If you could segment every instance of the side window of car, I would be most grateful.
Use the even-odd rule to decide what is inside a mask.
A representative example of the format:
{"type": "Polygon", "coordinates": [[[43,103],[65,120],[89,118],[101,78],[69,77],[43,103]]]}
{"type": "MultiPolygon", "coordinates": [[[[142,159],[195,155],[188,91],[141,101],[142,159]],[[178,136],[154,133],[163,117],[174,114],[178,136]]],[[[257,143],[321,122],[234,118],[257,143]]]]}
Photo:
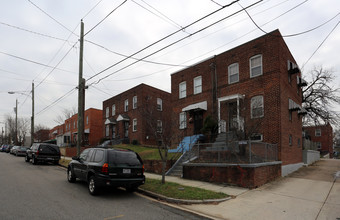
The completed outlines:
{"type": "Polygon", "coordinates": [[[103,160],[104,156],[104,151],[102,150],[96,150],[96,153],[93,160],[95,162],[99,162],[103,160]]]}
{"type": "Polygon", "coordinates": [[[92,149],[88,151],[90,152],[87,154],[86,162],[87,160],[87,162],[91,161],[91,158],[94,152],[94,150],[92,149]]]}
{"type": "Polygon", "coordinates": [[[81,161],[82,160],[86,160],[87,155],[89,151],[89,149],[84,150],[82,153],[81,153],[79,157],[81,161]]]}

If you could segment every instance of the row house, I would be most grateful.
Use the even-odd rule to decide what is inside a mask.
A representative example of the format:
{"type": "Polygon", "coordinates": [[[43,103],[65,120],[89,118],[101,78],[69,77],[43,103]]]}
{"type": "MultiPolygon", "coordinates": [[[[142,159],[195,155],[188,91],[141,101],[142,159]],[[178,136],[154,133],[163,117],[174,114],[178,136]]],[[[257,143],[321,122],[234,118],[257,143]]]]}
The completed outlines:
{"type": "MultiPolygon", "coordinates": [[[[102,117],[102,110],[93,108],[90,108],[84,111],[84,144],[87,146],[94,146],[98,145],[102,137],[103,129],[101,121],[102,117]]],[[[71,117],[65,120],[65,124],[57,126],[50,131],[50,135],[55,138],[58,146],[76,146],[77,141],[78,123],[78,114],[76,114],[71,117]]]]}
{"type": "Polygon", "coordinates": [[[204,121],[208,116],[214,118],[218,123],[218,133],[235,132],[242,133],[244,138],[261,141],[278,145],[278,159],[282,161],[282,166],[293,166],[298,167],[302,166],[302,115],[307,112],[302,108],[302,86],[306,85],[297,66],[294,58],[290,52],[279,31],[277,30],[220,54],[209,58],[171,75],[171,101],[175,117],[172,121],[178,121],[179,125],[173,132],[183,132],[188,136],[201,133],[204,121]]]}
{"type": "Polygon", "coordinates": [[[328,123],[328,124],[316,126],[304,126],[303,128],[303,132],[306,139],[310,139],[312,142],[316,143],[318,150],[322,155],[327,154],[332,158],[333,158],[333,130],[332,126],[328,123]]]}
{"type": "Polygon", "coordinates": [[[167,119],[170,119],[169,114],[171,110],[170,103],[170,93],[155,88],[145,84],[140,84],[103,102],[103,109],[102,122],[104,126],[104,136],[106,139],[115,140],[118,142],[129,143],[136,142],[146,145],[157,145],[159,140],[156,140],[154,133],[154,129],[161,133],[163,125],[167,119]],[[153,126],[152,122],[156,122],[153,126]]]}

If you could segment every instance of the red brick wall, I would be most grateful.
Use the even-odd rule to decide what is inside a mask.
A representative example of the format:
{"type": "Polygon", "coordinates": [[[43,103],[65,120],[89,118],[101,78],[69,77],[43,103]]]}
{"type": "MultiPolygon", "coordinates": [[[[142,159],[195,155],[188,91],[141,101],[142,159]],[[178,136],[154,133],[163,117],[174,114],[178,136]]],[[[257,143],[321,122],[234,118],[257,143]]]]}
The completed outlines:
{"type": "MultiPolygon", "coordinates": [[[[244,118],[245,124],[245,133],[259,133],[263,135],[263,141],[269,143],[278,144],[278,157],[284,164],[292,164],[302,162],[302,125],[301,120],[296,111],[292,113],[292,121],[289,120],[289,110],[288,100],[291,99],[301,106],[301,90],[297,85],[297,74],[292,75],[290,84],[288,81],[288,60],[296,63],[278,30],[268,34],[201,62],[171,75],[171,90],[174,116],[173,121],[179,121],[179,115],[184,107],[198,102],[207,101],[208,105],[208,110],[204,112],[203,118],[209,115],[213,115],[218,119],[217,110],[217,102],[213,98],[213,79],[216,73],[217,83],[217,98],[224,97],[237,94],[244,95],[244,99],[240,99],[240,116],[244,118]],[[251,98],[262,94],[264,101],[264,117],[256,119],[251,119],[250,114],[250,102],[251,98]],[[260,54],[262,55],[263,75],[252,78],[250,76],[250,58],[260,54]],[[228,84],[228,66],[234,63],[239,63],[239,82],[232,84],[228,84]],[[202,76],[202,93],[193,95],[193,79],[197,76],[202,76]],[[187,88],[187,97],[179,100],[179,84],[186,80],[187,88]],[[291,147],[289,144],[289,135],[292,135],[293,141],[291,147]],[[212,68],[215,64],[216,69],[212,68]]],[[[187,123],[186,135],[193,135],[194,125],[187,123]]],[[[222,119],[227,117],[227,112],[222,109],[222,119]]],[[[173,132],[181,132],[178,128],[173,132]]],[[[223,102],[220,107],[223,108],[223,102]]]]}
{"type": "MultiPolygon", "coordinates": [[[[153,138],[154,134],[150,129],[148,124],[148,120],[153,120],[155,121],[159,120],[163,120],[163,128],[166,124],[166,121],[171,117],[169,117],[171,110],[170,95],[169,93],[144,84],[141,84],[137,86],[113,97],[103,102],[103,112],[102,116],[103,132],[103,136],[105,137],[106,107],[109,107],[109,119],[116,119],[120,114],[129,116],[129,133],[128,137],[130,141],[137,140],[140,144],[149,145],[157,145],[157,141],[153,138]],[[159,111],[156,109],[157,105],[157,98],[162,98],[162,111],[159,111]],[[137,95],[137,109],[133,109],[133,97],[137,95]],[[137,131],[133,131],[133,119],[137,119],[137,131]],[[124,103],[127,98],[129,103],[127,112],[124,111],[124,103]],[[112,117],[112,105],[115,104],[116,108],[116,114],[112,117]],[[152,116],[151,119],[145,118],[146,111],[151,112],[152,116]]],[[[116,122],[116,137],[123,138],[124,136],[124,127],[123,121],[118,121],[120,122],[116,122]]],[[[110,129],[108,138],[111,139],[112,129],[112,125],[110,125],[110,129]]]]}
{"type": "MultiPolygon", "coordinates": [[[[150,172],[158,174],[162,174],[162,161],[160,160],[143,160],[143,162],[145,169],[146,172],[150,172]]],[[[171,168],[176,161],[167,161],[166,170],[167,171],[171,168]]]]}
{"type": "Polygon", "coordinates": [[[331,157],[333,157],[333,130],[331,125],[329,124],[326,125],[316,126],[303,127],[304,132],[305,130],[306,135],[310,136],[312,142],[319,142],[321,143],[321,147],[320,151],[323,152],[329,152],[331,157]],[[321,131],[321,136],[316,136],[315,133],[316,129],[320,129],[321,131]]]}
{"type": "Polygon", "coordinates": [[[195,165],[191,164],[190,166],[184,165],[183,168],[183,178],[204,181],[208,182],[221,183],[235,185],[248,188],[255,188],[281,177],[281,164],[270,165],[266,166],[253,167],[229,166],[215,166],[211,165],[207,166],[203,165],[195,165]]]}

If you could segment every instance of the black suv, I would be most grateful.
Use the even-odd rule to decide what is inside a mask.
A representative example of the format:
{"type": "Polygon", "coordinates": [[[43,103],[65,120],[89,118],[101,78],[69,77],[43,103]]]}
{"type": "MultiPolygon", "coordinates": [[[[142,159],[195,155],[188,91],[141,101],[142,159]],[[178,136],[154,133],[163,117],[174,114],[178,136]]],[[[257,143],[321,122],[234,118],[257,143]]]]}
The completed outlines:
{"type": "Polygon", "coordinates": [[[79,157],[73,157],[71,162],[69,164],[67,171],[67,175],[68,181],[72,183],[76,181],[76,178],[87,182],[90,195],[97,195],[99,188],[106,186],[119,187],[124,187],[128,191],[134,191],[141,185],[145,183],[144,168],[143,162],[138,154],[130,150],[115,149],[95,148],[88,148],[81,153],[79,157]]]}
{"type": "Polygon", "coordinates": [[[46,162],[52,162],[57,165],[59,162],[61,156],[59,148],[57,145],[45,143],[35,143],[26,151],[25,161],[28,162],[32,159],[32,164],[36,165],[39,161],[46,162]]]}

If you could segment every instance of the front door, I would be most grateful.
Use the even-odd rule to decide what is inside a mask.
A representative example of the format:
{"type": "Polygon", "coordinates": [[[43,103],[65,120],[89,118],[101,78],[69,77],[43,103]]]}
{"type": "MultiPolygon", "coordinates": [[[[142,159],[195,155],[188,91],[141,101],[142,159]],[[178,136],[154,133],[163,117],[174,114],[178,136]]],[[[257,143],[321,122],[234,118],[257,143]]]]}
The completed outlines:
{"type": "Polygon", "coordinates": [[[194,113],[194,134],[200,134],[202,133],[201,130],[203,127],[203,111],[198,111],[194,113]]]}
{"type": "Polygon", "coordinates": [[[115,139],[116,137],[116,127],[114,124],[112,127],[112,139],[115,139]]]}
{"type": "Polygon", "coordinates": [[[128,138],[129,128],[129,123],[130,122],[126,121],[124,123],[124,138],[128,138]]]}
{"type": "Polygon", "coordinates": [[[237,118],[237,102],[231,102],[229,103],[228,104],[228,127],[229,131],[233,131],[237,129],[238,125],[237,118]]]}

